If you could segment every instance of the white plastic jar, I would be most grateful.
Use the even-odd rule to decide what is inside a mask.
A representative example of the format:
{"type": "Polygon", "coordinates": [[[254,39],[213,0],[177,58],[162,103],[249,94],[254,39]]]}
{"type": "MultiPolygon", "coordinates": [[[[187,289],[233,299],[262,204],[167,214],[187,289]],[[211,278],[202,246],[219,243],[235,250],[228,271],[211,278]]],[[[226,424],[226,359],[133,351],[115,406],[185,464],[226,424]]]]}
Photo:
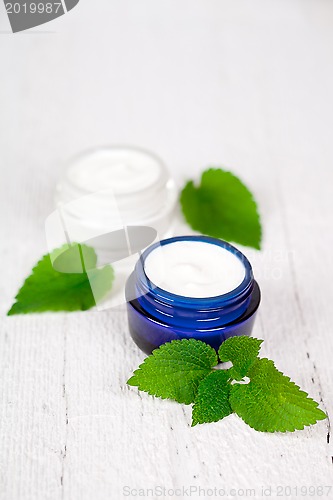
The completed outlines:
{"type": "MultiPolygon", "coordinates": [[[[86,151],[73,158],[69,163],[64,175],[57,185],[55,198],[58,215],[52,219],[63,227],[63,241],[85,243],[94,247],[98,257],[98,265],[110,263],[114,266],[116,278],[113,288],[114,302],[124,302],[124,286],[127,276],[132,270],[139,252],[154,242],[171,235],[174,211],[178,195],[175,183],[162,160],[154,154],[139,148],[130,146],[107,146],[86,151]],[[120,290],[122,297],[118,297],[120,290]]],[[[52,224],[48,223],[47,230],[49,248],[59,246],[61,238],[59,226],[52,231],[52,224]]]]}

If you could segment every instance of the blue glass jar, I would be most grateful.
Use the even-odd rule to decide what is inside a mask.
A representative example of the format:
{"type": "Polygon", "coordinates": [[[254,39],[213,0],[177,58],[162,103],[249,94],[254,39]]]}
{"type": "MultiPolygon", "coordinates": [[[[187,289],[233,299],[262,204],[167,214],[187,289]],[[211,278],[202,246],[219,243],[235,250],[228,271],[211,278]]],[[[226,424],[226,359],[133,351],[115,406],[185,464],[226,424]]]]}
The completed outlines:
{"type": "Polygon", "coordinates": [[[136,344],[147,354],[164,343],[175,339],[194,338],[205,342],[217,350],[223,341],[231,336],[240,335],[250,335],[252,330],[256,314],[260,301],[260,292],[259,287],[253,277],[251,265],[245,256],[233,246],[222,240],[204,236],[182,236],[163,240],[152,245],[143,252],[126,284],[126,293],[128,320],[130,333],[136,344]],[[219,246],[230,252],[243,262],[245,272],[243,282],[233,290],[222,295],[202,298],[181,296],[162,289],[150,281],[145,271],[145,261],[148,255],[160,245],[167,245],[179,241],[198,241],[219,246]]]}

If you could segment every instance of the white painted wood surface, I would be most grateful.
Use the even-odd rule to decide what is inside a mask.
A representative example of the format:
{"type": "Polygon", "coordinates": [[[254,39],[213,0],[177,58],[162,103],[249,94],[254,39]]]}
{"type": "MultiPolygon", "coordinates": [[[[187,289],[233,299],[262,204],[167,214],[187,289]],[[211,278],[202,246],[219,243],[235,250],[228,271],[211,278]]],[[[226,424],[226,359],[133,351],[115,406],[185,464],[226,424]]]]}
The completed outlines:
{"type": "MultiPolygon", "coordinates": [[[[277,496],[277,487],[332,486],[332,450],[328,442],[329,420],[295,434],[273,435],[254,432],[234,415],[218,423],[190,428],[190,408],[142,395],[126,386],[127,378],[144,357],[129,338],[124,311],[4,317],[23,279],[46,249],[43,224],[53,207],[52,194],[66,158],[84,148],[107,143],[132,143],[154,150],[163,157],[179,182],[197,176],[206,165],[225,165],[242,177],[255,193],[263,215],[264,241],[261,253],[246,249],[262,289],[262,303],[253,334],[264,339],[263,354],[275,359],[277,366],[298,383],[332,416],[332,264],[333,158],[332,139],[333,93],[332,32],[333,4],[330,0],[229,0],[103,0],[81,3],[69,14],[32,33],[10,34],[4,7],[0,5],[0,48],[1,76],[0,99],[1,236],[0,423],[0,500],[106,500],[123,498],[125,485],[136,491],[161,485],[169,489],[193,486],[206,491],[192,491],[192,498],[204,498],[207,488],[223,488],[228,496],[245,497],[239,489],[256,489],[247,496],[262,498],[261,487],[272,487],[272,498],[277,496]]],[[[293,490],[288,498],[298,498],[302,492],[293,490]]]]}

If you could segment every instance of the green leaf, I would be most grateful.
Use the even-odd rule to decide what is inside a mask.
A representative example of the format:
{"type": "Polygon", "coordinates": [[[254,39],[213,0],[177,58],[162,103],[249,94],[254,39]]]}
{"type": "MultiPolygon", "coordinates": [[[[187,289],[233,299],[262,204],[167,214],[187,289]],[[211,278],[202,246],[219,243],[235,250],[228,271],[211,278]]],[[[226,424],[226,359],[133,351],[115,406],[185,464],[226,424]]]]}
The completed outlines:
{"type": "Polygon", "coordinates": [[[230,172],[220,169],[211,168],[203,172],[200,185],[196,187],[192,181],[187,182],[181,193],[180,200],[184,215],[189,225],[195,230],[207,235],[223,239],[259,249],[261,240],[261,225],[256,203],[250,191],[237,177],[230,172]]]}
{"type": "Polygon", "coordinates": [[[219,421],[233,412],[233,411],[229,403],[229,396],[231,388],[229,381],[229,370],[215,370],[211,373],[199,383],[197,396],[196,396],[193,408],[192,417],[192,427],[199,423],[199,424],[219,421]]]}
{"type": "Polygon", "coordinates": [[[217,360],[215,351],[205,343],[194,339],[173,341],[163,345],[144,361],[129,380],[129,384],[156,396],[172,399],[187,404],[193,403],[192,426],[207,422],[216,422],[235,411],[247,424],[258,431],[275,432],[293,431],[326,418],[326,414],[318,408],[318,404],[288,378],[276,369],[273,362],[265,358],[261,360],[257,357],[262,340],[246,337],[235,337],[226,341],[220,348],[220,356],[223,361],[232,360],[234,364],[230,369],[214,370],[217,360]],[[234,378],[246,375],[250,378],[250,382],[235,382],[234,378]]]}
{"type": "Polygon", "coordinates": [[[241,380],[248,372],[250,368],[256,360],[263,340],[258,339],[246,336],[234,336],[236,337],[231,337],[221,344],[218,352],[220,360],[223,362],[231,361],[234,366],[229,370],[235,380],[241,380]]]}
{"type": "Polygon", "coordinates": [[[59,248],[52,251],[50,255],[51,260],[54,270],[64,273],[81,273],[96,267],[97,259],[96,253],[94,249],[86,245],[73,243],[72,245],[66,244],[59,248]]]}
{"type": "Polygon", "coordinates": [[[86,310],[96,305],[96,301],[100,300],[112,287],[114,276],[112,266],[106,266],[100,269],[94,269],[97,259],[94,249],[85,245],[73,244],[70,248],[66,245],[43,257],[32,270],[32,274],[27,278],[16,296],[16,301],[7,314],[11,315],[51,311],[67,311],[86,310]],[[62,272],[53,268],[52,261],[57,269],[61,268],[62,272]],[[94,295],[93,295],[90,283],[93,284],[94,295]]]}
{"type": "Polygon", "coordinates": [[[236,384],[232,385],[229,402],[233,410],[250,426],[258,431],[271,432],[278,431],[282,432],[300,430],[309,425],[326,418],[326,414],[318,408],[318,404],[286,376],[279,372],[274,365],[273,361],[263,358],[255,361],[248,373],[250,380],[249,384],[236,384]]]}
{"type": "Polygon", "coordinates": [[[181,340],[174,340],[169,343],[165,343],[155,350],[144,361],[134,373],[127,383],[132,386],[136,386],[141,390],[162,398],[167,398],[175,400],[181,403],[189,404],[193,402],[195,398],[199,382],[211,372],[212,367],[216,365],[218,361],[215,350],[204,342],[193,339],[185,339],[181,340]]]}

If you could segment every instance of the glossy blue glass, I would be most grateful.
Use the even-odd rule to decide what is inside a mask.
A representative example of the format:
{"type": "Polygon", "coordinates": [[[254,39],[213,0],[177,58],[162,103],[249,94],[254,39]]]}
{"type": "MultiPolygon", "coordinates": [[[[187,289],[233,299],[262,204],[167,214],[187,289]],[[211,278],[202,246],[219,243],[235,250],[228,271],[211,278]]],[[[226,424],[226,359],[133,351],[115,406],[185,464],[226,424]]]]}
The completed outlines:
{"type": "Polygon", "coordinates": [[[204,236],[182,236],[166,239],[152,245],[143,252],[126,284],[126,294],[129,328],[132,338],[141,349],[148,354],[163,343],[176,339],[193,338],[206,342],[217,350],[223,341],[230,336],[239,335],[250,335],[260,300],[260,292],[258,284],[254,281],[251,265],[245,256],[233,246],[222,240],[204,236]],[[236,288],[230,292],[222,295],[206,298],[194,298],[173,294],[158,287],[148,279],[144,269],[145,260],[149,253],[160,245],[165,245],[178,241],[194,241],[218,245],[231,252],[242,261],[245,269],[245,276],[243,282],[236,288]]]}

